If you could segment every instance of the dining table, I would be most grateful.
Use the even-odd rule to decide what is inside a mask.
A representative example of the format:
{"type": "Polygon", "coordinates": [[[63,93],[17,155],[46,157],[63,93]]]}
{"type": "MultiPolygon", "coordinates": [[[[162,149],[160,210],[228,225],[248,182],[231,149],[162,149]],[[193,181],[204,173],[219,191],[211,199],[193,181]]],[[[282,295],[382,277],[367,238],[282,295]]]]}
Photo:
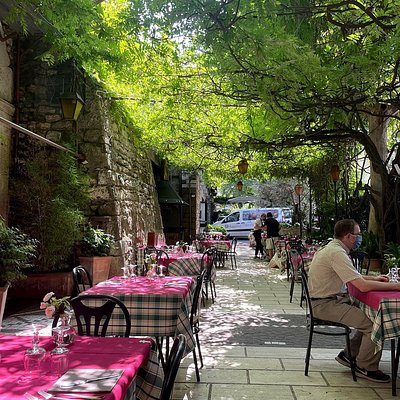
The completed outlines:
{"type": "Polygon", "coordinates": [[[229,251],[231,247],[232,246],[230,241],[229,240],[217,239],[202,239],[197,241],[198,244],[196,246],[201,250],[199,251],[204,251],[209,248],[211,247],[217,250],[217,251],[224,252],[229,251]]]}
{"type": "MultiPolygon", "coordinates": [[[[131,336],[149,336],[157,338],[166,338],[175,337],[179,334],[183,334],[186,338],[186,344],[185,355],[191,352],[195,345],[195,341],[190,322],[191,304],[195,286],[195,279],[190,276],[176,276],[154,277],[141,276],[125,278],[117,276],[100,283],[93,287],[81,293],[81,297],[88,294],[100,294],[112,295],[122,301],[128,310],[131,320],[131,336]]],[[[107,332],[116,335],[124,335],[125,321],[122,311],[116,309],[112,315],[107,332]]],[[[88,305],[97,306],[102,304],[102,300],[90,299],[88,305]]]]}
{"type": "Polygon", "coordinates": [[[103,400],[148,400],[160,397],[163,380],[163,371],[159,363],[155,344],[152,338],[83,337],[76,336],[68,348],[68,371],[82,370],[81,374],[93,369],[100,372],[120,370],[121,375],[110,391],[80,391],[79,388],[71,389],[57,389],[56,383],[59,378],[51,368],[50,351],[55,347],[54,338],[50,336],[40,336],[39,345],[46,350],[45,357],[41,365],[40,373],[32,379],[26,379],[26,373],[24,367],[24,352],[31,347],[32,336],[20,336],[0,335],[0,400],[14,400],[27,399],[24,395],[27,392],[36,397],[39,390],[50,392],[55,396],[71,397],[103,395],[103,400]]]}
{"type": "Polygon", "coordinates": [[[392,389],[392,395],[396,397],[396,382],[399,362],[400,334],[400,291],[376,291],[362,292],[349,282],[347,285],[349,294],[356,305],[370,318],[373,323],[371,338],[376,345],[376,350],[381,350],[385,339],[390,339],[391,343],[391,367],[392,389]]]}
{"type": "MultiPolygon", "coordinates": [[[[186,252],[182,255],[174,254],[170,255],[168,267],[168,272],[169,276],[190,276],[195,277],[199,275],[202,271],[202,263],[203,253],[186,252]]],[[[211,266],[210,280],[215,283],[216,279],[216,270],[214,262],[211,266]]],[[[207,264],[208,260],[206,257],[205,261],[207,264]]]]}

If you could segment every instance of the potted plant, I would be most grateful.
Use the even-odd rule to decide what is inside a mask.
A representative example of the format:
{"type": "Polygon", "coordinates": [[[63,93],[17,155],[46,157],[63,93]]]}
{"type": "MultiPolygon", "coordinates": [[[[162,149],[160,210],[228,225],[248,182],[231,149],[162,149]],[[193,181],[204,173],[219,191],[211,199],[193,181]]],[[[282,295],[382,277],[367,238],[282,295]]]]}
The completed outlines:
{"type": "Polygon", "coordinates": [[[378,235],[373,232],[369,231],[363,233],[363,237],[362,244],[360,250],[365,252],[367,255],[364,262],[369,266],[369,271],[377,271],[382,272],[382,257],[380,252],[379,243],[379,239],[378,235]]]}
{"type": "Polygon", "coordinates": [[[386,271],[384,272],[388,272],[391,268],[400,268],[400,244],[392,242],[389,242],[386,247],[386,251],[385,249],[384,254],[385,267],[386,271]]]}
{"type": "Polygon", "coordinates": [[[37,243],[38,242],[16,228],[8,227],[4,220],[0,219],[0,326],[3,318],[5,305],[8,289],[11,283],[21,279],[25,278],[23,270],[30,267],[29,260],[34,257],[37,243]]]}
{"type": "Polygon", "coordinates": [[[79,260],[80,264],[86,268],[91,275],[93,284],[106,280],[109,276],[110,268],[112,257],[110,256],[114,239],[113,235],[106,233],[103,229],[95,228],[90,225],[87,225],[84,230],[80,245],[80,253],[79,260]]]}

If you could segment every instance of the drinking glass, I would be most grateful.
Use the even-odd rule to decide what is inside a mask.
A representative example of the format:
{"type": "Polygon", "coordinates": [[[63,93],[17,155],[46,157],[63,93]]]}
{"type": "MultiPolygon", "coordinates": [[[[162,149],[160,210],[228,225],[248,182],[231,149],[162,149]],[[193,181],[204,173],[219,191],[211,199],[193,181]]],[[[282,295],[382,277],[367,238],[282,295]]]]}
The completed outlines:
{"type": "Polygon", "coordinates": [[[394,267],[390,269],[390,282],[398,282],[399,278],[398,272],[398,268],[396,267],[394,267]]]}
{"type": "Polygon", "coordinates": [[[123,278],[129,278],[129,268],[127,267],[123,267],[121,268],[123,272],[123,278]]]}
{"type": "Polygon", "coordinates": [[[128,266],[129,270],[129,273],[130,277],[135,279],[137,276],[137,270],[138,266],[133,264],[129,264],[128,266]]]}
{"type": "Polygon", "coordinates": [[[24,354],[24,366],[25,374],[19,379],[18,383],[22,384],[36,380],[41,376],[42,364],[46,357],[46,350],[42,347],[39,346],[39,331],[47,326],[39,324],[32,324],[33,333],[32,342],[32,347],[26,350],[24,354]]]}
{"type": "Polygon", "coordinates": [[[159,277],[161,278],[165,277],[164,270],[165,270],[165,266],[161,264],[159,266],[159,277]]]}
{"type": "Polygon", "coordinates": [[[69,359],[69,355],[68,350],[67,352],[61,353],[53,353],[53,351],[50,355],[50,370],[51,374],[54,374],[58,378],[64,374],[68,369],[69,359]]]}
{"type": "Polygon", "coordinates": [[[59,325],[61,326],[54,327],[52,330],[55,336],[56,342],[57,347],[55,348],[51,351],[51,355],[56,354],[61,354],[66,353],[69,351],[65,346],[64,339],[64,335],[69,331],[70,327],[69,325],[59,325]]]}

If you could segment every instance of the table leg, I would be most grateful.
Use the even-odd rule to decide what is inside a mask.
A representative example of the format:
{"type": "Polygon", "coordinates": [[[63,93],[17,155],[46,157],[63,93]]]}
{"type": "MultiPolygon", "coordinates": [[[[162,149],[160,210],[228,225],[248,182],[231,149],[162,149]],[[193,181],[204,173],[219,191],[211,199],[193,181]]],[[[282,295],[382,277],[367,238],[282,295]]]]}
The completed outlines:
{"type": "Polygon", "coordinates": [[[397,339],[397,349],[396,346],[396,339],[391,339],[391,359],[392,381],[392,396],[396,396],[396,383],[398,370],[400,353],[399,351],[400,349],[400,339],[397,339]]]}

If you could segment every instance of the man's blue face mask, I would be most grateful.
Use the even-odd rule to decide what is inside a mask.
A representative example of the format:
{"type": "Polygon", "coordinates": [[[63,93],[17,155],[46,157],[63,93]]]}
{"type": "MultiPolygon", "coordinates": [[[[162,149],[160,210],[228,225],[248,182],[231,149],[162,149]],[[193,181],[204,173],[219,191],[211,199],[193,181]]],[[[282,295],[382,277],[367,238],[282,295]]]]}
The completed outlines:
{"type": "Polygon", "coordinates": [[[362,242],[362,235],[360,234],[356,236],[356,240],[353,246],[354,251],[355,250],[359,248],[361,246],[362,242]]]}

